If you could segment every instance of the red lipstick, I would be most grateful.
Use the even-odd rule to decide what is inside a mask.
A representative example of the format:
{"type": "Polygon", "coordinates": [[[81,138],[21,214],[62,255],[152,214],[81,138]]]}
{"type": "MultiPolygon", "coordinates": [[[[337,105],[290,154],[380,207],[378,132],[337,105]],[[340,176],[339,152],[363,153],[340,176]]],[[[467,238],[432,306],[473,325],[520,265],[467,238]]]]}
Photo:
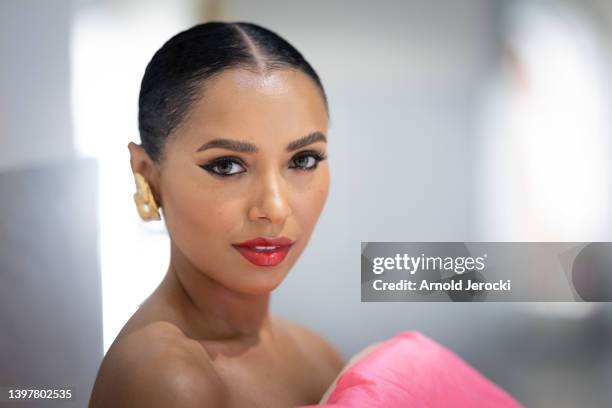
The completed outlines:
{"type": "Polygon", "coordinates": [[[284,237],[274,238],[270,238],[258,237],[258,238],[240,243],[236,244],[231,244],[249,261],[258,266],[274,266],[280,263],[286,256],[294,242],[288,238],[284,237]]]}

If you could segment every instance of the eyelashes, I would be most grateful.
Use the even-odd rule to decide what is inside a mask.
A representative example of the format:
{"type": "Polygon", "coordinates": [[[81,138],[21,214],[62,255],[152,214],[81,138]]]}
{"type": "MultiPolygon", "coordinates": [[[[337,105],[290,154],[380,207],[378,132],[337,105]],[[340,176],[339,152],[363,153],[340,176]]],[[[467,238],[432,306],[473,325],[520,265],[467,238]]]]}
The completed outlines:
{"type": "MultiPolygon", "coordinates": [[[[199,166],[213,175],[223,177],[229,177],[241,174],[246,172],[246,166],[240,158],[233,156],[226,156],[214,160],[204,165],[199,166]]],[[[288,167],[299,171],[313,171],[317,168],[319,163],[327,158],[327,155],[321,152],[311,150],[309,151],[303,151],[295,155],[290,161],[291,165],[288,167]]]]}

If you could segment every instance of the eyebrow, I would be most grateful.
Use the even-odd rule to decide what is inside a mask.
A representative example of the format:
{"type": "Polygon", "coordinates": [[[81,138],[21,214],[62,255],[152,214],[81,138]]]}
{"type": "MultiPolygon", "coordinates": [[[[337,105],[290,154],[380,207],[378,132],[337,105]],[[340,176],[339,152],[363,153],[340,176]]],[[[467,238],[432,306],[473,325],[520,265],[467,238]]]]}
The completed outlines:
{"type": "MultiPolygon", "coordinates": [[[[222,148],[242,153],[255,153],[259,151],[256,145],[248,142],[223,138],[216,138],[209,141],[198,148],[196,152],[200,152],[212,148],[222,148]]],[[[314,131],[296,140],[289,143],[286,147],[286,151],[289,152],[294,151],[308,145],[321,141],[327,143],[327,140],[324,134],[318,131],[314,131]]]]}

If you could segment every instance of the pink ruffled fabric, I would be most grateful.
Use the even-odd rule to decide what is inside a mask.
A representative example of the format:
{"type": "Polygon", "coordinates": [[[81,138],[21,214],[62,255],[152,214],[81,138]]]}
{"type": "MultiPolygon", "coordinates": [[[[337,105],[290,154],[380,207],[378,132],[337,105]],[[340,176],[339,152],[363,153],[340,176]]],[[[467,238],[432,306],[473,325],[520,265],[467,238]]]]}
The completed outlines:
{"type": "Polygon", "coordinates": [[[523,406],[503,390],[478,372],[453,352],[431,339],[418,332],[404,331],[380,344],[341,375],[326,404],[302,406],[298,408],[317,407],[339,408],[344,407],[367,407],[404,408],[471,407],[519,408],[523,406]]]}

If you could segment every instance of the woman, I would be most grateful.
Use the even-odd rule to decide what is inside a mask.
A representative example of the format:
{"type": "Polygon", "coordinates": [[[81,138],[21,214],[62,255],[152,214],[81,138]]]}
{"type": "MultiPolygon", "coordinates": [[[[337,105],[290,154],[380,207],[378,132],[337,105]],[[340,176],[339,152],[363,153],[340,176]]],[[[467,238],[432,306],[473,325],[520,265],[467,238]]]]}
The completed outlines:
{"type": "Polygon", "coordinates": [[[335,349],[314,331],[269,314],[269,295],[283,280],[305,248],[326,201],[329,187],[329,171],[326,159],[328,116],[326,96],[317,73],[294,47],[274,33],[255,24],[210,22],[183,31],[165,43],[148,64],[142,81],[139,100],[139,127],[142,145],[130,143],[131,165],[138,187],[135,199],[139,213],[145,220],[160,219],[160,209],[170,237],[171,248],[170,263],[163,281],[125,325],[103,359],[91,396],[90,407],[245,407],[249,406],[286,407],[317,403],[344,365],[335,349]]]}

